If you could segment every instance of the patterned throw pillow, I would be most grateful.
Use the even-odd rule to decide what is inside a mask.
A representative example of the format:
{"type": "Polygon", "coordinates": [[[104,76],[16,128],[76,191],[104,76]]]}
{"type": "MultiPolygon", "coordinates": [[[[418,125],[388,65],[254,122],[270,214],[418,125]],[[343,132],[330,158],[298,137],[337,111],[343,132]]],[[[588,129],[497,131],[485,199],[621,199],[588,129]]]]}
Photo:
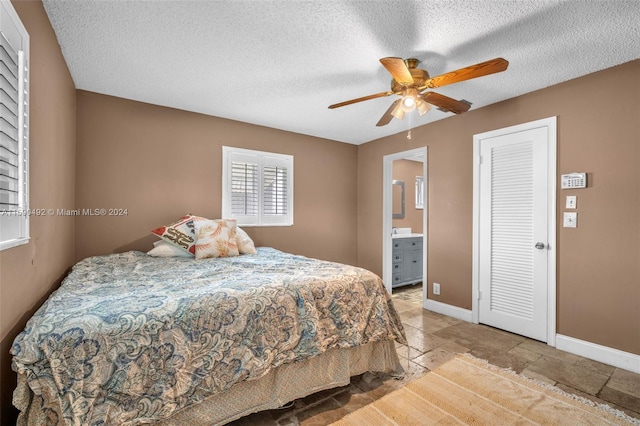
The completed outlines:
{"type": "Polygon", "coordinates": [[[190,215],[186,215],[169,225],[163,226],[153,230],[151,232],[171,244],[182,249],[188,253],[195,254],[195,244],[194,221],[190,215]]]}
{"type": "MultiPolygon", "coordinates": [[[[236,226],[236,240],[238,248],[240,254],[256,254],[257,252],[255,245],[253,241],[247,233],[241,228],[236,226]]],[[[209,221],[210,219],[202,217],[191,215],[195,225],[199,222],[205,221],[209,221]]]]}
{"type": "Polygon", "coordinates": [[[217,220],[195,221],[195,228],[196,239],[195,250],[195,255],[196,259],[238,256],[239,252],[236,239],[236,220],[232,219],[215,219],[217,220]]]}

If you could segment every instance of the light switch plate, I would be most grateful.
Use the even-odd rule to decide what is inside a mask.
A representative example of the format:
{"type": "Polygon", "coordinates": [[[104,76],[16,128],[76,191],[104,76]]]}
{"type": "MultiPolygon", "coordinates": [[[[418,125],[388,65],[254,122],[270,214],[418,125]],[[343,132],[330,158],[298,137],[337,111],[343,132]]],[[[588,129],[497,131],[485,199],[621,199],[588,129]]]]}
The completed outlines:
{"type": "Polygon", "coordinates": [[[564,212],[563,219],[563,227],[568,228],[576,228],[577,226],[577,212],[564,212]]]}
{"type": "Polygon", "coordinates": [[[569,209],[576,209],[577,203],[577,196],[566,196],[566,208],[569,209]]]}

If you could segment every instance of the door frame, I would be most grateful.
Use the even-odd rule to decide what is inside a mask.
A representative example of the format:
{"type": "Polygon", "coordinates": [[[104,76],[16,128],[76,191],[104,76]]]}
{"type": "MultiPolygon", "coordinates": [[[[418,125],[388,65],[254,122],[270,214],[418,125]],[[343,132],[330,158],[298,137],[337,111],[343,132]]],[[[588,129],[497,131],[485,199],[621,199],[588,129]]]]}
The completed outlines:
{"type": "Polygon", "coordinates": [[[414,156],[421,156],[423,160],[424,193],[423,222],[423,261],[422,282],[423,306],[426,302],[427,298],[427,264],[428,230],[427,226],[428,216],[428,148],[426,146],[418,148],[383,156],[383,191],[382,248],[382,279],[389,294],[392,293],[392,194],[393,168],[393,161],[405,159],[414,156]]]}
{"type": "Polygon", "coordinates": [[[481,140],[542,127],[547,127],[548,154],[547,161],[548,172],[547,227],[548,240],[547,261],[548,268],[547,273],[547,344],[555,348],[556,336],[556,259],[557,255],[556,222],[557,208],[556,204],[557,170],[557,116],[542,119],[478,134],[473,136],[473,229],[472,280],[472,322],[478,324],[479,320],[480,254],[480,190],[481,186],[480,177],[480,148],[481,140]]]}

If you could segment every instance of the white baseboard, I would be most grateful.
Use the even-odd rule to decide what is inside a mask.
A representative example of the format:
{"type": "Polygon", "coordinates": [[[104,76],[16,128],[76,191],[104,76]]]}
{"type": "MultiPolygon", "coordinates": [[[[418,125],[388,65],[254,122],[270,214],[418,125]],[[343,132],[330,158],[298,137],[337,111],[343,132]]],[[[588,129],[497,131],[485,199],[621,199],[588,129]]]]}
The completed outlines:
{"type": "Polygon", "coordinates": [[[429,299],[425,299],[423,304],[424,309],[445,315],[465,321],[472,322],[472,311],[429,299]]]}
{"type": "Polygon", "coordinates": [[[556,348],[567,352],[607,364],[639,374],[640,374],[640,355],[633,354],[608,347],[562,335],[557,333],[556,338],[556,348]]]}
{"type": "MultiPolygon", "coordinates": [[[[640,374],[640,355],[626,352],[560,334],[556,334],[555,339],[555,348],[561,350],[616,367],[640,374]]],[[[472,311],[429,299],[424,301],[424,309],[469,322],[473,322],[472,317],[472,311]]]]}

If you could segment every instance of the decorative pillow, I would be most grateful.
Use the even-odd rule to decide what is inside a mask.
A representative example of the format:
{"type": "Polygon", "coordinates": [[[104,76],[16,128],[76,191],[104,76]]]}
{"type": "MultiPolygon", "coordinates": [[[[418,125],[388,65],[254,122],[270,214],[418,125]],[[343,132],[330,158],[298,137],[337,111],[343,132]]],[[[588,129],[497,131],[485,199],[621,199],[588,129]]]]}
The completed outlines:
{"type": "Polygon", "coordinates": [[[236,238],[238,247],[240,254],[256,254],[257,252],[253,241],[245,231],[239,227],[236,227],[236,238]]]}
{"type": "Polygon", "coordinates": [[[196,222],[208,221],[212,219],[210,219],[203,217],[197,216],[190,214],[188,215],[191,217],[195,225],[195,221],[196,222]]]}
{"type": "Polygon", "coordinates": [[[195,221],[195,228],[196,239],[195,250],[195,255],[196,259],[212,258],[238,256],[239,252],[236,240],[236,219],[215,219],[217,220],[195,221]]]}
{"type": "Polygon", "coordinates": [[[181,257],[192,258],[195,256],[181,248],[162,240],[154,243],[154,248],[147,252],[148,255],[155,257],[181,257]]]}
{"type": "MultiPolygon", "coordinates": [[[[257,252],[253,241],[247,233],[241,228],[236,226],[236,238],[238,249],[240,254],[256,254],[257,252]]],[[[209,221],[210,219],[198,216],[190,215],[194,221],[194,225],[200,222],[205,221],[209,221]]]]}
{"type": "Polygon", "coordinates": [[[186,215],[169,225],[163,226],[153,230],[151,232],[171,244],[182,249],[188,253],[195,254],[195,241],[194,222],[191,215],[186,215]]]}

